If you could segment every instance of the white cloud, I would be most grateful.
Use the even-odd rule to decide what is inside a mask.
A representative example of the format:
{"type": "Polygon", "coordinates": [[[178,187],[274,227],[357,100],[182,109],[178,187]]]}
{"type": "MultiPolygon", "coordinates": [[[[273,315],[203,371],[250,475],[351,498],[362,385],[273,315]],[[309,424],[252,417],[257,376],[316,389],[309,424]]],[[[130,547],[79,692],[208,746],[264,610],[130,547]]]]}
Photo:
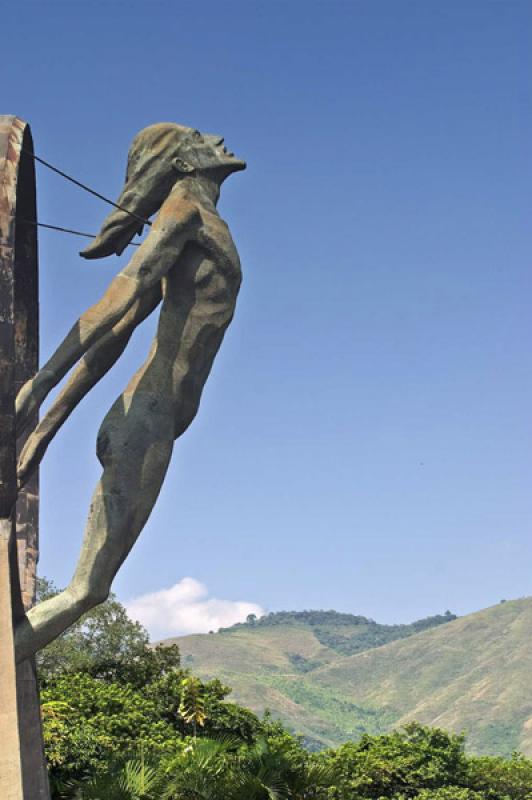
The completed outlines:
{"type": "Polygon", "coordinates": [[[263,615],[264,611],[259,605],[249,602],[224,600],[210,597],[206,586],[193,578],[185,577],[170,588],[139,596],[125,603],[129,616],[147,628],[153,640],[181,634],[203,633],[223,627],[227,627],[245,620],[248,614],[263,615]]]}

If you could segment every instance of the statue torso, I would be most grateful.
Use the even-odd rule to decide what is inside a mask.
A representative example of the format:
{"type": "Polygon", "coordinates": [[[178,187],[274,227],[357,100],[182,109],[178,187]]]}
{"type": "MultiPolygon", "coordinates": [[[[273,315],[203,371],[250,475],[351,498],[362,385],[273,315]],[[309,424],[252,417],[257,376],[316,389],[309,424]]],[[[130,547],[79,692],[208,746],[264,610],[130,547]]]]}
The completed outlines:
{"type": "MultiPolygon", "coordinates": [[[[175,406],[174,426],[177,436],[198,404],[202,390],[225,332],[233,317],[241,281],[240,260],[227,225],[217,214],[199,207],[196,222],[186,234],[186,243],[182,249],[176,249],[175,262],[162,282],[163,298],[155,344],[147,360],[130,382],[125,394],[137,396],[130,410],[139,407],[141,416],[146,412],[142,410],[141,397],[148,394],[158,398],[158,403],[169,402],[175,406]]],[[[107,430],[120,407],[119,402],[117,407],[112,409],[101,429],[107,430]]],[[[172,225],[172,215],[167,213],[163,222],[165,227],[172,225]]],[[[172,260],[171,238],[164,257],[172,260]]],[[[176,224],[176,237],[183,236],[182,230],[176,224]]]]}
{"type": "Polygon", "coordinates": [[[198,321],[204,316],[213,322],[215,318],[222,324],[225,317],[229,323],[233,313],[241,281],[241,270],[239,257],[227,224],[215,213],[199,208],[201,220],[194,228],[191,236],[167,277],[164,293],[170,302],[180,305],[182,309],[186,306],[198,321]]]}

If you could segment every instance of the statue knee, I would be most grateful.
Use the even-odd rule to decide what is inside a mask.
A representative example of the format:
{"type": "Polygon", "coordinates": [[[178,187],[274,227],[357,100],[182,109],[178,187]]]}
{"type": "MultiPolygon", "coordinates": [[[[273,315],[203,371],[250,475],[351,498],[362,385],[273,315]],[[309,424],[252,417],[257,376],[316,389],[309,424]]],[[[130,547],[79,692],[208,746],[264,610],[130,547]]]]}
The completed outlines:
{"type": "Polygon", "coordinates": [[[107,600],[110,592],[110,587],[102,585],[86,585],[73,587],[70,591],[74,594],[75,600],[82,614],[99,605],[107,600]]]}

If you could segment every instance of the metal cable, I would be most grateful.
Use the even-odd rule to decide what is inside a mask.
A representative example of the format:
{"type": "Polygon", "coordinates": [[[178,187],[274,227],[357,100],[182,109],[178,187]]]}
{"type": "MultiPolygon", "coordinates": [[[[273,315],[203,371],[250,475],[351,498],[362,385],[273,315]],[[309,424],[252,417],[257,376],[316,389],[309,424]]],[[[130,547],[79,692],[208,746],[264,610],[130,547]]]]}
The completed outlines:
{"type": "Polygon", "coordinates": [[[152,223],[148,220],[121,206],[77,180],[55,167],[26,148],[22,148],[23,152],[30,156],[36,161],[42,164],[79,187],[109,204],[128,214],[149,227],[152,223]]]}
{"type": "MultiPolygon", "coordinates": [[[[32,220],[22,219],[21,218],[20,222],[36,226],[54,230],[88,238],[96,239],[96,235],[83,232],[75,230],[48,224],[37,222],[32,220]]],[[[141,243],[135,243],[131,242],[126,246],[132,246],[139,247],[141,243]]]]}

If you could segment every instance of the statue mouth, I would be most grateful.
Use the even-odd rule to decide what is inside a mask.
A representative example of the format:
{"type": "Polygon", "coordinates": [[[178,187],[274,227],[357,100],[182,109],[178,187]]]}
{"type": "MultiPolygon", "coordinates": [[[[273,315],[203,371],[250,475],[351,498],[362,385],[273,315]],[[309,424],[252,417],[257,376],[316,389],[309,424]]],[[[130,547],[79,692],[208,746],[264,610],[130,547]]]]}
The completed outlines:
{"type": "Polygon", "coordinates": [[[224,145],[224,140],[223,138],[219,141],[217,146],[222,148],[222,152],[229,157],[233,157],[234,159],[235,155],[234,152],[228,150],[225,144],[224,145]]]}

